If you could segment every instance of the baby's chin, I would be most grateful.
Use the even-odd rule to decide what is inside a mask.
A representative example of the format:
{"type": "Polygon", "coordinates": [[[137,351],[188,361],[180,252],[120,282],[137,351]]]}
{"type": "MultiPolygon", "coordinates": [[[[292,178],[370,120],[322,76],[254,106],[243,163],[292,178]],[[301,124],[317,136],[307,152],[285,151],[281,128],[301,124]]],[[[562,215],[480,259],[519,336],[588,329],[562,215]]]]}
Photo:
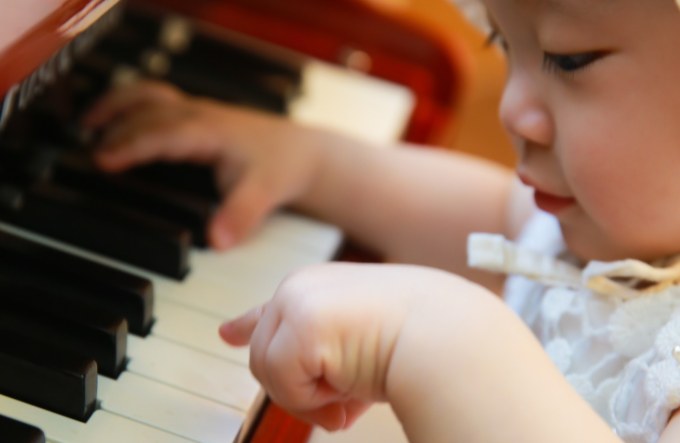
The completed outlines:
{"type": "Polygon", "coordinates": [[[564,239],[570,254],[576,257],[581,263],[585,264],[593,260],[607,262],[628,259],[634,259],[646,262],[651,262],[671,256],[680,253],[680,246],[676,249],[669,248],[666,244],[657,247],[641,246],[614,241],[604,236],[591,237],[571,235],[567,232],[563,232],[564,239]]]}

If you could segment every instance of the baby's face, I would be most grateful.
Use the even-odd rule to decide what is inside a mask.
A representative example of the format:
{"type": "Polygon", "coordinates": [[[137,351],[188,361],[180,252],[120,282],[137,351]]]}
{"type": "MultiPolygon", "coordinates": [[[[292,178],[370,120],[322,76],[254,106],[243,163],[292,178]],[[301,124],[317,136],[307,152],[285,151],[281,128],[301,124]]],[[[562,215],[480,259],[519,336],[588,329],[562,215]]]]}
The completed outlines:
{"type": "Polygon", "coordinates": [[[518,175],[536,189],[537,206],[556,214],[570,249],[583,259],[654,258],[680,252],[680,11],[675,0],[486,0],[490,15],[507,50],[510,69],[500,111],[502,120],[513,137],[519,154],[518,175]]]}

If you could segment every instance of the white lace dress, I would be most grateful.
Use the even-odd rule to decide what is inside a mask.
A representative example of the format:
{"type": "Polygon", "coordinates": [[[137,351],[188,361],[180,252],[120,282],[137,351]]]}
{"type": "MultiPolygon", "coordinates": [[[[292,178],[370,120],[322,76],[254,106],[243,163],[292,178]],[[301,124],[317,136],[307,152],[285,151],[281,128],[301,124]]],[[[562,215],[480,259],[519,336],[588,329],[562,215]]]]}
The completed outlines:
{"type": "Polygon", "coordinates": [[[677,258],[650,266],[632,259],[608,263],[591,262],[583,270],[571,265],[563,253],[564,246],[556,219],[540,212],[531,220],[516,246],[500,237],[486,234],[472,234],[469,244],[469,259],[472,266],[515,274],[508,279],[505,291],[506,301],[531,327],[554,362],[573,386],[611,426],[626,443],[656,443],[672,411],[680,406],[680,271],[677,258]]]}

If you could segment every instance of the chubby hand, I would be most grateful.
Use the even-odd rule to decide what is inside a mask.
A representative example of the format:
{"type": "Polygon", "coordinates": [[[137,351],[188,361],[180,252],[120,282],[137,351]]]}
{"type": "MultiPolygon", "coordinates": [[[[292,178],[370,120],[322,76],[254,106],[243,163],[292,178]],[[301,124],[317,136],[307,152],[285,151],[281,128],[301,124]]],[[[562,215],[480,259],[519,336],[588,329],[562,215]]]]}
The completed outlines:
{"type": "Polygon", "coordinates": [[[251,344],[250,366],[252,371],[272,400],[294,415],[330,430],[346,428],[373,402],[386,400],[386,381],[393,353],[405,322],[432,296],[445,293],[453,276],[440,271],[422,267],[402,265],[369,265],[334,263],[309,267],[291,275],[280,286],[271,301],[222,326],[219,331],[223,339],[233,345],[251,344]]]}
{"type": "Polygon", "coordinates": [[[217,185],[224,193],[225,199],[216,212],[208,228],[209,243],[215,248],[225,249],[243,238],[272,210],[295,199],[307,186],[314,168],[314,154],[311,147],[315,142],[315,131],[263,113],[234,107],[212,100],[190,96],[167,84],[148,81],[141,81],[133,84],[115,88],[101,98],[82,119],[83,126],[93,130],[103,130],[101,145],[95,153],[95,162],[106,172],[119,172],[138,165],[155,161],[191,162],[214,165],[217,185]]]}

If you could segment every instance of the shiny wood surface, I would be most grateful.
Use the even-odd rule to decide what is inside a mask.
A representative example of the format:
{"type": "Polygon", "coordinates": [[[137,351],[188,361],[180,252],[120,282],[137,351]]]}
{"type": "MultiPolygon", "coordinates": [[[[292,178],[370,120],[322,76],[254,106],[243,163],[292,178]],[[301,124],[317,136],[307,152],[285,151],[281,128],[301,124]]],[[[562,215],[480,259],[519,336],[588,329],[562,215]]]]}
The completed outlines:
{"type": "Polygon", "coordinates": [[[0,81],[0,96],[4,95],[10,87],[21,81],[33,72],[67,43],[71,38],[64,27],[68,20],[88,5],[91,0],[3,0],[0,18],[0,81]]]}
{"type": "Polygon", "coordinates": [[[312,431],[312,427],[308,424],[294,418],[276,405],[270,403],[266,405],[259,423],[250,437],[247,443],[303,443],[307,441],[312,431]]]}

